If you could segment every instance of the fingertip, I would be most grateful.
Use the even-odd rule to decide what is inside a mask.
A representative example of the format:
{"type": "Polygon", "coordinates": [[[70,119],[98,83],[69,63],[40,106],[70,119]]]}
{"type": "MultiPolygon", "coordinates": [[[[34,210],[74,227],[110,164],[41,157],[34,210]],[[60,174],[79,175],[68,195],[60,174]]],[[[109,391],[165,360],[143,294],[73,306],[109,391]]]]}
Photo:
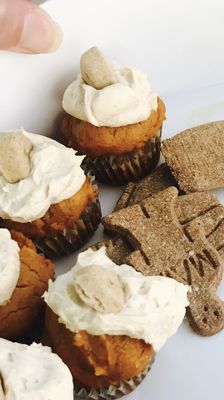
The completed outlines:
{"type": "Polygon", "coordinates": [[[63,37],[62,29],[60,27],[56,22],[52,20],[50,16],[43,10],[36,7],[32,7],[29,12],[26,16],[24,20],[24,25],[17,46],[18,47],[25,52],[32,53],[46,53],[55,51],[60,45],[62,41],[63,37]]]}
{"type": "Polygon", "coordinates": [[[0,0],[0,48],[19,52],[39,54],[40,53],[46,53],[55,51],[61,44],[63,37],[62,31],[59,25],[42,9],[34,5],[30,2],[26,0],[0,0]]]}

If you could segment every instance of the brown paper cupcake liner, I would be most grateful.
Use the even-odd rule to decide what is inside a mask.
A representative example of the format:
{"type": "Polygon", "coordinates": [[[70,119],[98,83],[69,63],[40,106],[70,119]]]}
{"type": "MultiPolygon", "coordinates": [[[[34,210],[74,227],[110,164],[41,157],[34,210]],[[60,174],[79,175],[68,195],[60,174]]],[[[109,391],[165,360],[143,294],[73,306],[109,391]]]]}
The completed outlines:
{"type": "Polygon", "coordinates": [[[138,385],[142,382],[151,368],[154,361],[153,357],[146,369],[140,374],[138,376],[131,379],[120,382],[120,385],[115,387],[111,385],[109,388],[93,389],[88,390],[88,389],[77,387],[79,386],[74,385],[74,400],[110,400],[119,399],[126,395],[127,395],[134,391],[138,385]]]}
{"type": "MultiPolygon", "coordinates": [[[[73,225],[54,235],[39,239],[34,242],[38,250],[48,257],[53,258],[69,254],[77,250],[85,244],[94,233],[98,227],[101,220],[101,209],[98,197],[93,200],[87,204],[87,206],[77,221],[73,225]]],[[[93,186],[97,191],[97,186],[94,180],[95,178],[92,174],[86,173],[91,182],[93,186]]]]}
{"type": "Polygon", "coordinates": [[[103,183],[115,186],[124,185],[131,181],[136,181],[141,179],[150,173],[156,166],[160,157],[161,138],[162,126],[158,131],[155,137],[152,138],[146,142],[144,146],[134,151],[118,156],[110,156],[108,157],[104,156],[94,157],[87,156],[83,161],[82,166],[85,171],[91,171],[95,176],[97,180],[103,183]]]}
{"type": "Polygon", "coordinates": [[[101,218],[101,212],[100,203],[97,197],[95,200],[89,203],[84,211],[79,218],[72,227],[66,228],[62,232],[58,233],[53,236],[50,236],[34,241],[37,248],[40,252],[44,253],[46,257],[53,258],[68,254],[77,250],[86,243],[96,230],[100,222],[101,218]]]}

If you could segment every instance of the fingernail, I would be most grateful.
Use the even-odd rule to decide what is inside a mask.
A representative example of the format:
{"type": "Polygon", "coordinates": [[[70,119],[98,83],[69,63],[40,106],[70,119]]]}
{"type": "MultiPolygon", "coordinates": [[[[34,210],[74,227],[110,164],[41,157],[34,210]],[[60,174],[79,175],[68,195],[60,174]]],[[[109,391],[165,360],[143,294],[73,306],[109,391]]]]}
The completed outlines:
{"type": "Polygon", "coordinates": [[[20,39],[18,45],[24,52],[31,53],[46,53],[55,51],[58,48],[62,41],[63,36],[62,31],[58,24],[52,20],[48,14],[44,10],[34,7],[36,8],[31,8],[29,12],[26,16],[24,21],[24,25],[20,39]]]}

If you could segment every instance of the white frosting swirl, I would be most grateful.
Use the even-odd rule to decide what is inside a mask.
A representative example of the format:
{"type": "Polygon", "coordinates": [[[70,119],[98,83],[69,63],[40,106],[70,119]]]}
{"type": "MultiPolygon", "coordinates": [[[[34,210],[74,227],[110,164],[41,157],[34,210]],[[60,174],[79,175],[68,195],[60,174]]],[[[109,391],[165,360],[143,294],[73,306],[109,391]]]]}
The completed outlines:
{"type": "Polygon", "coordinates": [[[10,299],[15,288],[17,284],[20,272],[20,259],[19,255],[20,251],[19,247],[16,241],[12,240],[10,233],[7,229],[0,229],[0,306],[5,305],[10,299]]]}
{"type": "Polygon", "coordinates": [[[14,343],[0,338],[0,375],[3,380],[5,395],[5,400],[65,400],[73,400],[73,383],[70,371],[60,358],[56,354],[52,353],[50,348],[34,343],[29,346],[24,344],[14,343]]]}
{"type": "Polygon", "coordinates": [[[33,145],[33,148],[30,154],[31,162],[31,172],[29,176],[16,183],[10,183],[2,176],[0,176],[0,217],[20,222],[31,222],[39,218],[43,217],[51,205],[55,204],[72,196],[79,191],[85,180],[85,175],[80,166],[84,156],[77,156],[74,150],[70,149],[47,137],[27,132],[23,130],[13,131],[13,133],[22,131],[25,136],[29,138],[33,145]]]}
{"type": "Polygon", "coordinates": [[[108,86],[100,90],[98,90],[86,84],[83,80],[81,73],[75,81],[71,83],[65,91],[63,99],[63,109],[69,114],[81,120],[89,122],[96,126],[118,127],[139,122],[147,119],[152,111],[157,109],[157,94],[152,91],[146,74],[139,70],[130,68],[118,68],[114,67],[115,74],[117,79],[117,83],[108,86]]]}
{"type": "Polygon", "coordinates": [[[84,330],[93,335],[107,334],[114,335],[127,335],[132,338],[141,339],[152,345],[155,351],[158,351],[166,341],[168,337],[175,333],[184,318],[185,312],[185,308],[189,303],[187,298],[187,294],[189,287],[169,278],[157,276],[153,277],[143,275],[127,265],[118,266],[107,257],[105,247],[95,251],[89,249],[78,256],[77,264],[67,273],[58,277],[55,282],[50,282],[48,292],[45,292],[44,297],[47,304],[59,318],[59,321],[65,324],[67,328],[73,332],[84,330]],[[78,297],[73,296],[70,289],[78,271],[90,265],[97,265],[115,271],[118,275],[125,288],[126,297],[124,306],[121,311],[115,314],[98,312],[86,304],[81,302],[78,297]]]}

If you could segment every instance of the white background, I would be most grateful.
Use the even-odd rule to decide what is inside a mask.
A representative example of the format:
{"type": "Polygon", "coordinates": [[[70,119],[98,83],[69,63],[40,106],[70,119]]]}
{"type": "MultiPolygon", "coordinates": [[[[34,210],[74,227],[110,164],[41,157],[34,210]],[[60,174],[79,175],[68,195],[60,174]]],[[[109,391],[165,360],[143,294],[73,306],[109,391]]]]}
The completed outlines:
{"type": "MultiPolygon", "coordinates": [[[[122,65],[137,67],[147,72],[152,86],[167,103],[167,118],[163,134],[165,138],[185,128],[201,123],[217,119],[224,119],[224,54],[223,50],[224,34],[224,2],[220,0],[207,1],[197,0],[162,0],[50,0],[43,5],[64,29],[64,43],[56,53],[48,55],[29,56],[0,52],[0,131],[21,126],[28,130],[51,136],[56,134],[61,111],[61,97],[66,86],[76,75],[79,68],[79,58],[82,52],[94,45],[99,46],[109,58],[115,60],[122,65]]],[[[224,400],[223,365],[224,357],[224,337],[223,332],[210,338],[203,338],[195,335],[184,322],[176,335],[171,338],[157,356],[151,372],[139,388],[127,398],[131,400],[224,400]]],[[[101,195],[103,214],[110,212],[121,190],[102,187],[101,195]]],[[[64,258],[57,269],[66,270],[74,264],[74,255],[64,258]]],[[[92,242],[102,237],[100,229],[92,242]]],[[[217,193],[224,204],[223,190],[217,193]]]]}

